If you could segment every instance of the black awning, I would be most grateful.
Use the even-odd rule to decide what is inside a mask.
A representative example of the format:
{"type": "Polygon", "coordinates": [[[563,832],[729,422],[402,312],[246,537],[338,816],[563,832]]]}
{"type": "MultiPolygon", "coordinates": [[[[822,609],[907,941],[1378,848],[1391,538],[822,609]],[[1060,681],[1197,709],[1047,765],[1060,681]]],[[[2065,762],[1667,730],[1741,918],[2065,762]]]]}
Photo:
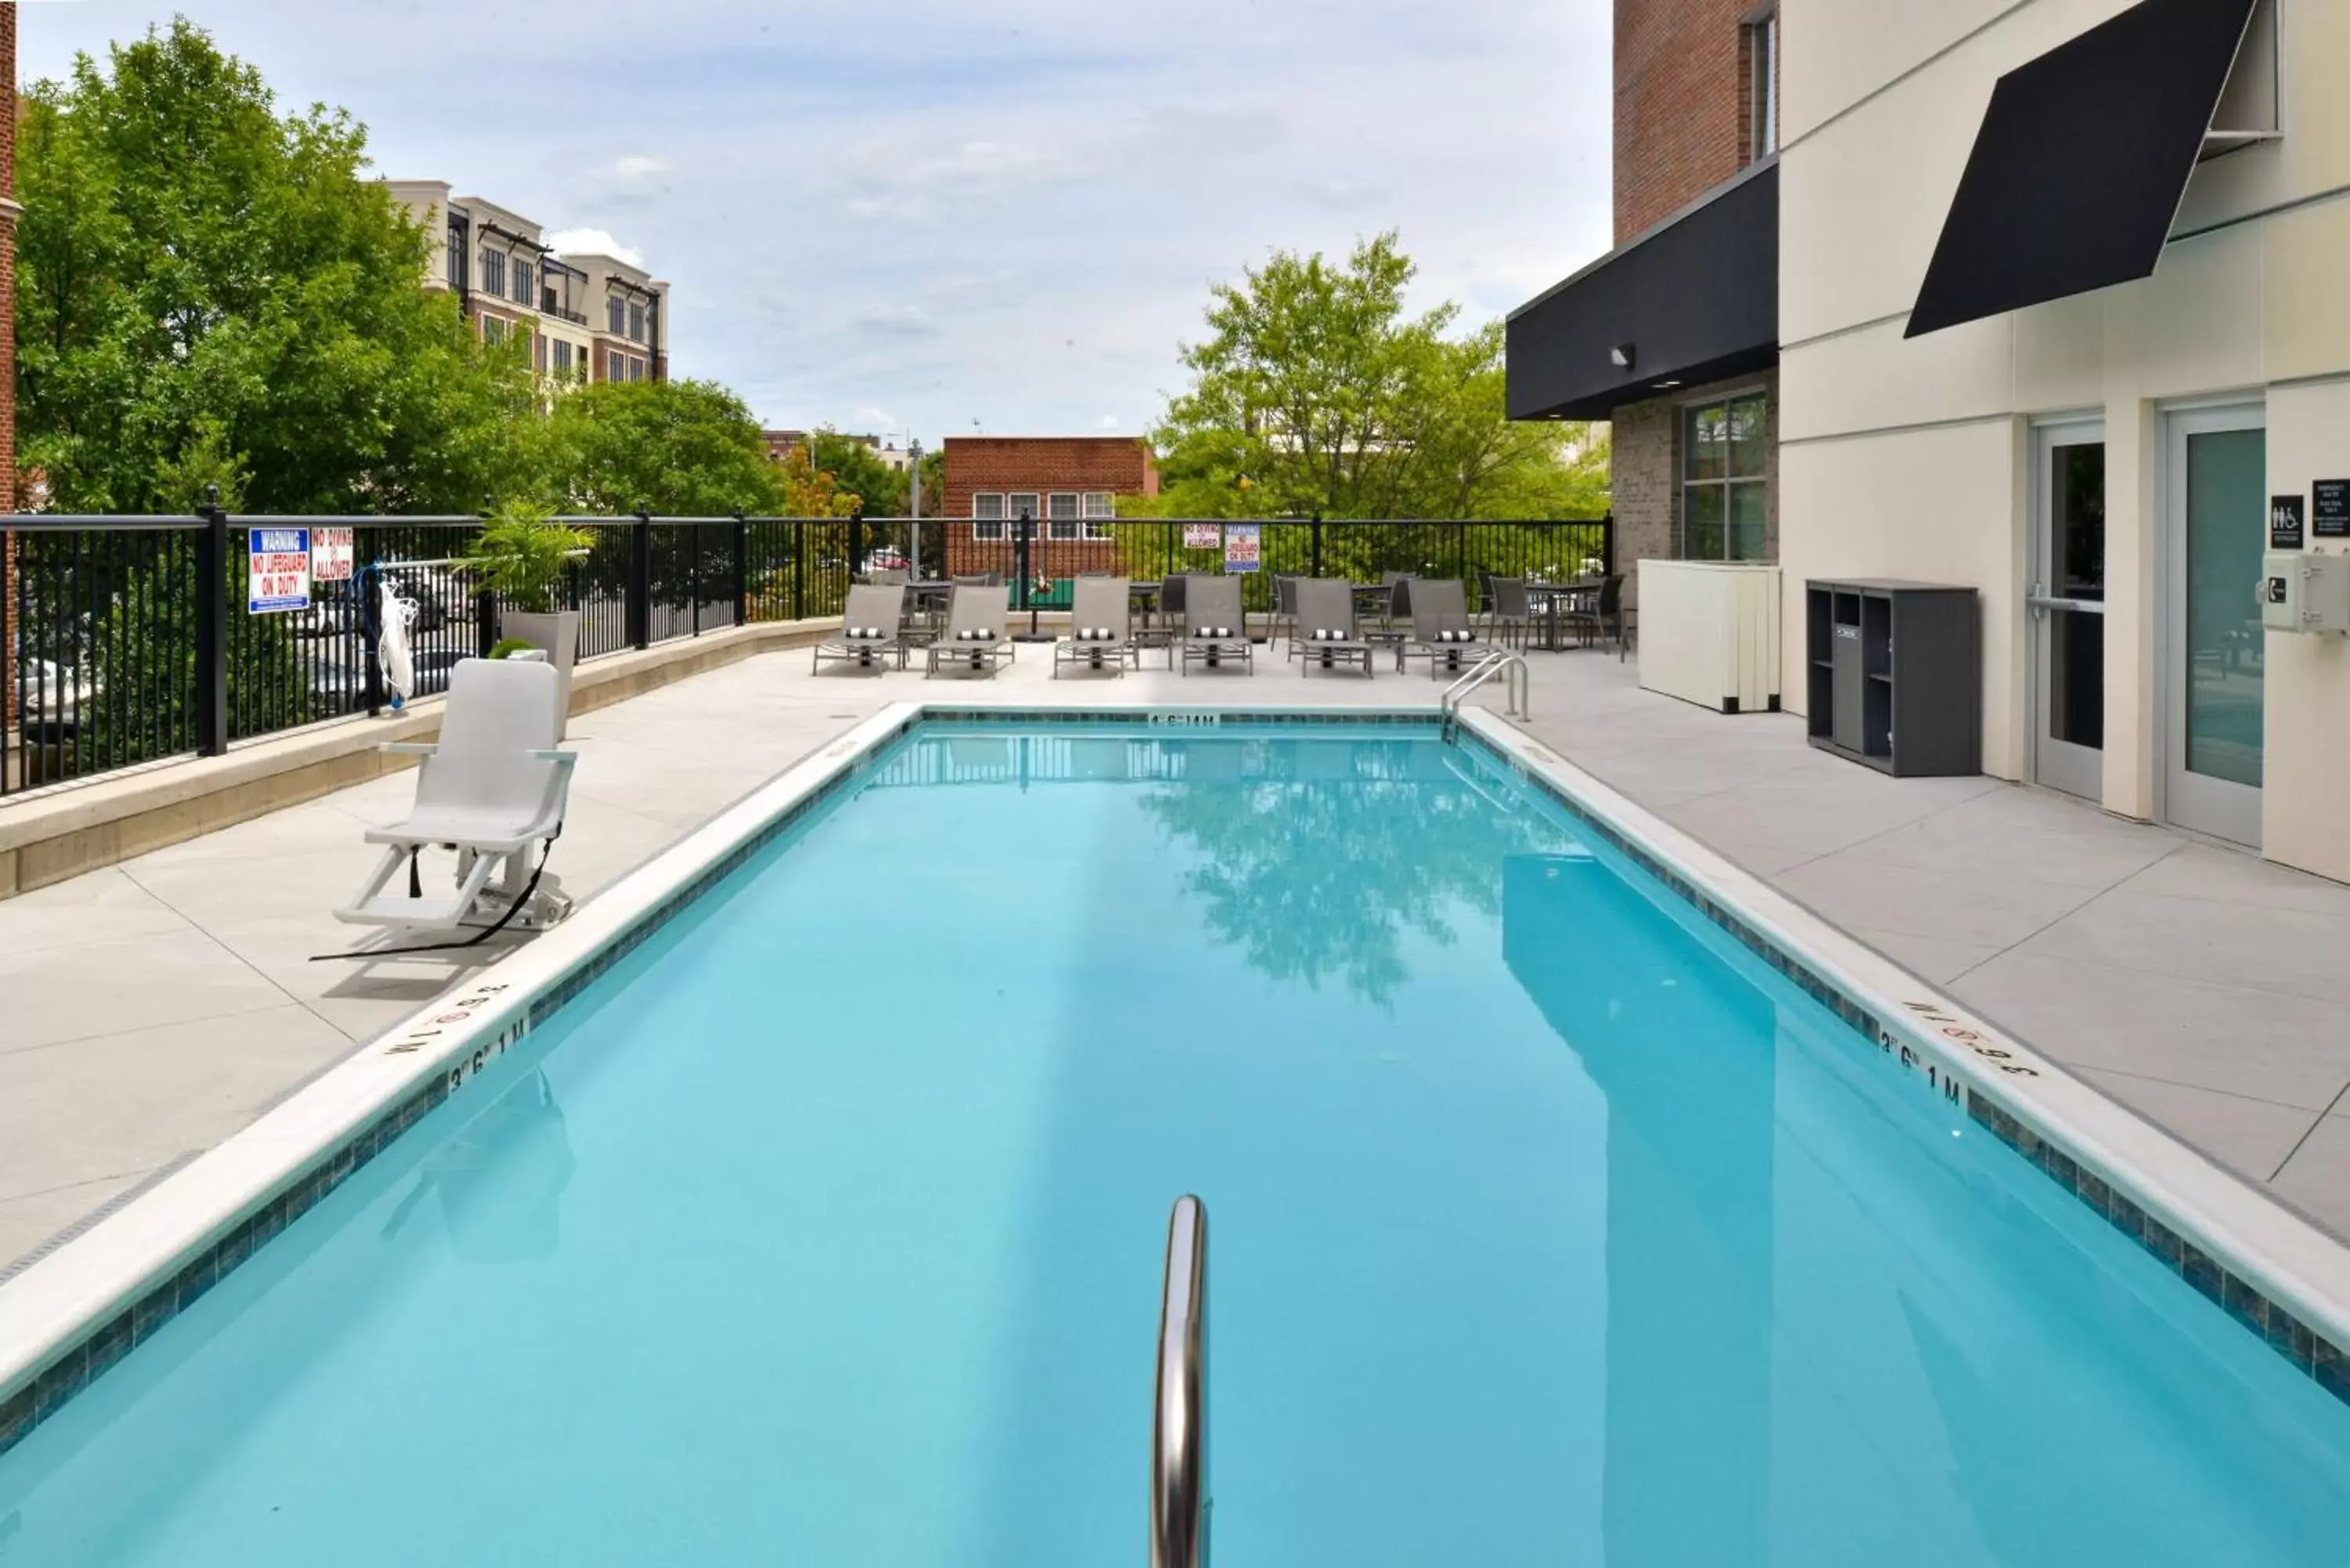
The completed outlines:
{"type": "Polygon", "coordinates": [[[1595,263],[1511,315],[1507,324],[1507,409],[1510,419],[1606,419],[1624,404],[1670,394],[1660,381],[1693,385],[1766,369],[1778,359],[1778,185],[1776,161],[1758,165],[1704,201],[1595,263]],[[1613,362],[1619,348],[1632,362],[1627,369],[1613,362]]]}
{"type": "Polygon", "coordinates": [[[2247,30],[2255,0],[2146,0],[2000,78],[1908,326],[1908,337],[2147,275],[2154,271],[2247,30]]]}

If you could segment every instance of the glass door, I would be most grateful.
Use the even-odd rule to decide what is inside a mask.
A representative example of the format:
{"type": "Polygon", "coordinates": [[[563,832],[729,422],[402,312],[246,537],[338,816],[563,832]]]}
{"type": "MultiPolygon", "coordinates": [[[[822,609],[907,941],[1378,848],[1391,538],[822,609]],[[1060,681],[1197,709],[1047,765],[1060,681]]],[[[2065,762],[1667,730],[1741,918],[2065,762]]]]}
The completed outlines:
{"type": "Polygon", "coordinates": [[[2103,786],[2106,589],[2105,448],[2102,423],[2081,422],[2042,427],[2037,432],[2033,586],[2028,600],[2033,656],[2033,777],[2042,784],[2094,800],[2101,798],[2103,786]]]}
{"type": "Polygon", "coordinates": [[[2164,815],[2180,826],[2249,846],[2259,844],[2264,732],[2264,638],[2257,594],[2266,538],[2265,410],[2255,406],[2176,413],[2169,420],[2167,486],[2166,752],[2164,815]]]}

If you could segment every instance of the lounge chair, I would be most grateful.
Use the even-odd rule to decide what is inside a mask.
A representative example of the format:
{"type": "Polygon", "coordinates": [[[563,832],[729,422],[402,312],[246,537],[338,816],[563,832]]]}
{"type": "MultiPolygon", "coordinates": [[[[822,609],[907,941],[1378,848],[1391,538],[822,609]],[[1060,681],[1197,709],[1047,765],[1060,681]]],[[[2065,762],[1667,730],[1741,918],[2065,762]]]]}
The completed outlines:
{"type": "Polygon", "coordinates": [[[1342,580],[1305,579],[1295,582],[1294,588],[1296,615],[1295,647],[1301,651],[1305,670],[1317,666],[1326,670],[1358,662],[1367,679],[1373,675],[1371,645],[1359,636],[1356,624],[1351,584],[1342,580]]]}
{"type": "Polygon", "coordinates": [[[990,676],[1014,657],[1014,647],[1008,634],[1008,588],[1004,586],[957,585],[951,592],[946,627],[928,649],[928,675],[934,677],[944,671],[990,676]]]}
{"type": "Polygon", "coordinates": [[[1459,580],[1418,580],[1411,585],[1412,639],[1400,646],[1398,655],[1399,670],[1410,658],[1427,658],[1431,677],[1461,671],[1463,657],[1474,658],[1483,652],[1467,611],[1463,586],[1459,580]]]}
{"type": "Polygon", "coordinates": [[[816,645],[811,673],[820,670],[825,661],[852,663],[861,670],[874,670],[877,659],[894,655],[900,669],[904,668],[907,646],[901,627],[907,589],[901,585],[853,586],[849,590],[840,633],[816,645]]]}
{"type": "Polygon", "coordinates": [[[1072,611],[1072,636],[1055,646],[1054,676],[1056,680],[1063,666],[1072,664],[1122,674],[1128,661],[1139,666],[1139,649],[1130,638],[1130,597],[1128,578],[1108,576],[1081,576],[1075,580],[1072,611]]]}
{"type": "Polygon", "coordinates": [[[1185,630],[1180,639],[1182,671],[1187,677],[1195,662],[1211,669],[1230,668],[1235,659],[1243,670],[1253,673],[1253,646],[1247,632],[1239,576],[1202,576],[1190,578],[1185,588],[1185,630]]]}
{"type": "MultiPolygon", "coordinates": [[[[548,924],[568,910],[568,899],[538,889],[547,851],[562,828],[577,753],[556,749],[561,688],[556,669],[544,661],[465,659],[452,667],[438,743],[388,742],[383,753],[421,757],[414,804],[403,820],[366,832],[366,842],[385,846],[383,855],[352,901],[333,912],[344,923],[421,931],[448,931],[463,925],[548,924]],[[432,845],[452,847],[458,853],[453,890],[429,897],[422,891],[417,857],[432,845]],[[405,864],[410,873],[405,896],[384,891],[405,864]],[[532,847],[541,847],[536,867],[530,863],[532,847]]],[[[365,950],[343,956],[368,958],[365,950]]]]}

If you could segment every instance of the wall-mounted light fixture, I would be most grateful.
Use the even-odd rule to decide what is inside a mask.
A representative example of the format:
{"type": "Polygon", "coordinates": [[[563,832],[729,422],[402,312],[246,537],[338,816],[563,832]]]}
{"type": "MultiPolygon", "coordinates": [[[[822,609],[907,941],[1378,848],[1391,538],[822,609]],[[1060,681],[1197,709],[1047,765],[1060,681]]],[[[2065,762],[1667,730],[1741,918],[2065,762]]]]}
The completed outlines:
{"type": "Polygon", "coordinates": [[[1627,342],[1613,346],[1609,352],[1611,362],[1619,369],[1629,370],[1634,367],[1636,360],[1636,345],[1627,342]]]}

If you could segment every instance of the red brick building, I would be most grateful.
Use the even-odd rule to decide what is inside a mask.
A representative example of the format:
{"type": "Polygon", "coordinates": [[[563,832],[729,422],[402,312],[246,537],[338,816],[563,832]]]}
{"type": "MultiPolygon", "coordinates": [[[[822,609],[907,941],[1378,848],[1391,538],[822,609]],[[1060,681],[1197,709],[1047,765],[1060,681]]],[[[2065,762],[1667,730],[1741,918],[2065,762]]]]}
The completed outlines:
{"type": "Polygon", "coordinates": [[[1160,486],[1154,455],[1145,440],[1128,437],[950,437],[944,441],[945,471],[943,505],[950,573],[1004,570],[1021,516],[1035,518],[1041,567],[1057,577],[1116,567],[1108,524],[1120,496],[1156,496],[1160,486]]]}
{"type": "Polygon", "coordinates": [[[1777,552],[1777,177],[1780,20],[1778,5],[1749,0],[1615,0],[1613,249],[1513,315],[1509,326],[1510,417],[1612,421],[1612,486],[1618,568],[1630,572],[1640,558],[1774,559],[1777,552]]]}

